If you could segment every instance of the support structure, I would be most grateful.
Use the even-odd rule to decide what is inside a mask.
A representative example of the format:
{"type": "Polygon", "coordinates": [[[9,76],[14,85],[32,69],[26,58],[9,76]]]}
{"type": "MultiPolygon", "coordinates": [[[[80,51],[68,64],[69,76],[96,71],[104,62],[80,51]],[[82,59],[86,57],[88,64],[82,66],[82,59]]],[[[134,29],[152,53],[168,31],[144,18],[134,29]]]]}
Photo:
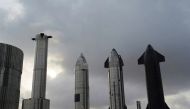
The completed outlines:
{"type": "Polygon", "coordinates": [[[32,40],[36,41],[36,49],[35,62],[34,67],[33,82],[32,93],[32,97],[29,99],[27,99],[23,100],[23,102],[22,109],[49,109],[50,104],[50,100],[48,99],[46,99],[46,83],[47,67],[47,63],[48,45],[48,39],[51,38],[52,38],[52,36],[48,36],[43,33],[41,33],[35,36],[37,37],[32,39],[32,40]]]}

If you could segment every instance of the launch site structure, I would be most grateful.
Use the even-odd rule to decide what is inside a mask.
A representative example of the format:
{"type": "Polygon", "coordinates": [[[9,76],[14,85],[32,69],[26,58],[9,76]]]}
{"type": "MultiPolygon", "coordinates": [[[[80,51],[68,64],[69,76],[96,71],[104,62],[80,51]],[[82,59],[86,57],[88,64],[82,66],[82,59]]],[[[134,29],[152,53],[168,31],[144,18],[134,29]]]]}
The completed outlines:
{"type": "Polygon", "coordinates": [[[27,99],[23,100],[23,102],[22,109],[49,109],[50,105],[50,100],[48,99],[46,99],[46,83],[47,67],[47,63],[48,45],[48,39],[51,38],[52,38],[52,36],[48,36],[43,33],[41,33],[36,35],[36,38],[32,38],[32,40],[36,41],[36,49],[35,62],[34,67],[33,82],[32,93],[32,97],[29,99],[27,99]]]}

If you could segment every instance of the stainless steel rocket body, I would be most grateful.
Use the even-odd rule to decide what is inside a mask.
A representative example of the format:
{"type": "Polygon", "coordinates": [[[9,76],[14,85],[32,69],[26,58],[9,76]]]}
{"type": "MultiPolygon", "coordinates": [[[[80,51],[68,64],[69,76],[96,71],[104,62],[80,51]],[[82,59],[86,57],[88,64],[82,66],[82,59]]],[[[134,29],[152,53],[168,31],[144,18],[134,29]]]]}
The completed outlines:
{"type": "Polygon", "coordinates": [[[126,108],[125,101],[124,87],[123,80],[123,69],[122,71],[123,62],[121,58],[118,54],[114,48],[111,52],[110,56],[109,57],[106,61],[105,64],[105,68],[108,68],[109,87],[110,101],[110,109],[124,109],[126,108]]]}
{"type": "Polygon", "coordinates": [[[45,98],[46,88],[46,80],[47,70],[46,72],[47,68],[47,56],[48,48],[47,50],[48,46],[48,38],[45,36],[37,36],[35,40],[36,40],[37,45],[36,48],[36,52],[34,66],[33,80],[32,97],[35,98],[45,98]]]}
{"type": "Polygon", "coordinates": [[[88,65],[84,56],[81,53],[81,55],[78,59],[76,63],[75,70],[75,109],[89,109],[89,78],[88,69],[88,65]]]}

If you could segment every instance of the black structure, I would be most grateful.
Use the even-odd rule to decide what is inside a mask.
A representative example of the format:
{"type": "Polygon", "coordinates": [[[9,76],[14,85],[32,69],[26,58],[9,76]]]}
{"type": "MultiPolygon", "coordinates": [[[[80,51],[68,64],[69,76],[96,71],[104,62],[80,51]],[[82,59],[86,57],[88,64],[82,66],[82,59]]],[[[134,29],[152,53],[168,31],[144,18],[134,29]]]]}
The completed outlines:
{"type": "Polygon", "coordinates": [[[145,65],[146,79],[147,88],[148,102],[147,109],[169,109],[169,108],[165,102],[163,89],[161,76],[160,67],[159,63],[165,61],[165,57],[153,49],[151,45],[148,45],[147,49],[146,50],[142,56],[138,59],[138,64],[143,64],[145,65]]]}

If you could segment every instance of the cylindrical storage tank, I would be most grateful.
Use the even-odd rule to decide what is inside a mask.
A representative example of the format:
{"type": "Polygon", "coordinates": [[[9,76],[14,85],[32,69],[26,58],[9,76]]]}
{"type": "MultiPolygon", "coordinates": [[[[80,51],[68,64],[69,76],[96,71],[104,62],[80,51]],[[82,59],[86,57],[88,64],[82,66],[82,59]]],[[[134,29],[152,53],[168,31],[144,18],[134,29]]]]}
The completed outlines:
{"type": "Polygon", "coordinates": [[[18,48],[11,45],[0,43],[0,109],[18,109],[19,104],[20,92],[20,84],[22,71],[23,63],[23,54],[22,50],[18,48]]]}

